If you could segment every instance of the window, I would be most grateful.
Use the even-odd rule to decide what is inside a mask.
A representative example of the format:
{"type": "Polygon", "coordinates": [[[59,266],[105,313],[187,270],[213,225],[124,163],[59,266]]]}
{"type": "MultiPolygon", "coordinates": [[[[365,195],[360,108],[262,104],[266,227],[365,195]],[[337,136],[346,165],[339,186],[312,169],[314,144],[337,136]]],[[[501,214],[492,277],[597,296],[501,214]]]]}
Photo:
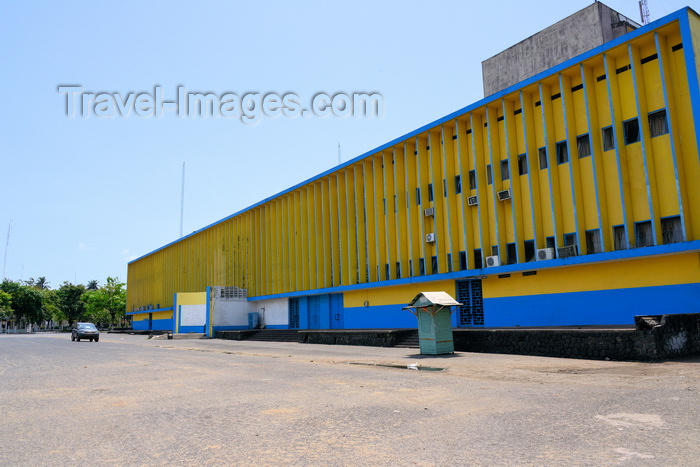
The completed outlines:
{"type": "Polygon", "coordinates": [[[419,205],[421,204],[421,194],[420,187],[419,187],[417,188],[416,189],[416,204],[419,205]]]}
{"type": "Polygon", "coordinates": [[[434,198],[433,193],[433,186],[431,182],[429,185],[428,183],[428,201],[431,202],[432,202],[434,198]]]}
{"type": "Polygon", "coordinates": [[[483,268],[483,264],[482,255],[481,249],[475,249],[474,252],[474,256],[475,268],[479,269],[483,268]]]}
{"type": "Polygon", "coordinates": [[[535,260],[535,244],[534,240],[528,240],[524,242],[525,256],[525,261],[527,262],[535,260]]]}
{"type": "Polygon", "coordinates": [[[453,272],[452,261],[452,255],[453,254],[449,253],[447,255],[447,272],[453,272]]]}
{"type": "Polygon", "coordinates": [[[387,264],[385,264],[385,280],[390,280],[390,266],[387,262],[387,264]]]}
{"type": "Polygon", "coordinates": [[[591,152],[590,139],[588,134],[577,137],[577,149],[579,158],[583,158],[591,156],[591,152]]]}
{"type": "Polygon", "coordinates": [[[462,192],[461,181],[461,177],[460,175],[456,175],[455,178],[455,192],[456,194],[460,194],[462,192]]]}
{"type": "Polygon", "coordinates": [[[443,197],[447,197],[448,190],[447,183],[447,182],[444,178],[443,181],[443,197]]]}
{"type": "Polygon", "coordinates": [[[395,275],[397,279],[400,279],[401,277],[401,267],[400,262],[396,262],[395,265],[395,275]]]}
{"type": "Polygon", "coordinates": [[[599,228],[594,230],[586,231],[587,254],[592,254],[599,253],[603,251],[600,233],[599,228]]]}
{"type": "Polygon", "coordinates": [[[517,253],[516,244],[514,243],[511,243],[507,244],[507,264],[516,264],[517,262],[517,253]]]}
{"type": "Polygon", "coordinates": [[[639,222],[635,224],[635,231],[636,247],[642,247],[653,246],[653,238],[651,221],[645,221],[643,222],[639,222]]]}
{"type": "Polygon", "coordinates": [[[424,274],[425,276],[425,262],[424,258],[420,258],[419,261],[419,275],[423,276],[424,274]]]}
{"type": "Polygon", "coordinates": [[[486,166],[487,172],[487,182],[490,186],[493,182],[492,169],[490,164],[486,166]]]}
{"type": "Polygon", "coordinates": [[[570,233],[568,234],[564,234],[564,246],[573,246],[577,245],[577,238],[576,233],[570,233]]]}
{"type": "Polygon", "coordinates": [[[547,152],[546,147],[543,147],[538,149],[539,160],[540,170],[549,168],[548,167],[547,152]]]}
{"type": "Polygon", "coordinates": [[[491,249],[491,256],[498,256],[499,254],[499,247],[497,246],[492,246],[491,249]]]}
{"type": "Polygon", "coordinates": [[[603,151],[607,151],[611,150],[615,148],[614,134],[612,126],[602,129],[603,151]]]}
{"type": "Polygon", "coordinates": [[[566,141],[563,141],[556,143],[556,152],[557,164],[561,164],[569,162],[568,149],[566,141]]]}
{"type": "Polygon", "coordinates": [[[518,167],[519,175],[523,175],[528,174],[527,157],[526,153],[521,155],[518,155],[518,167]]]}
{"type": "Polygon", "coordinates": [[[431,274],[437,274],[438,272],[438,257],[436,256],[432,256],[431,261],[431,274]]]}
{"type": "Polygon", "coordinates": [[[555,239],[552,235],[551,237],[546,237],[546,248],[555,248],[555,239]]]}
{"type": "Polygon", "coordinates": [[[459,254],[459,264],[460,270],[466,270],[467,268],[467,260],[466,251],[460,251],[459,254]]]}
{"type": "Polygon", "coordinates": [[[614,250],[624,250],[628,248],[627,239],[624,225],[618,226],[613,226],[613,232],[614,250]]]}
{"type": "Polygon", "coordinates": [[[626,145],[634,143],[640,141],[640,131],[638,119],[634,117],[634,119],[623,122],[624,136],[625,143],[626,145]]]}
{"type": "Polygon", "coordinates": [[[682,231],[680,217],[678,216],[662,219],[661,220],[662,238],[664,244],[677,243],[683,241],[683,235],[682,231]]]}
{"type": "Polygon", "coordinates": [[[668,126],[666,110],[664,109],[657,111],[649,114],[649,118],[650,136],[654,137],[669,133],[668,132],[668,126]]]}
{"type": "Polygon", "coordinates": [[[470,172],[469,170],[469,186],[470,190],[474,190],[477,187],[475,170],[471,170],[470,172]]]}
{"type": "Polygon", "coordinates": [[[500,162],[501,174],[501,179],[504,181],[510,179],[510,173],[508,160],[503,160],[500,162]]]}

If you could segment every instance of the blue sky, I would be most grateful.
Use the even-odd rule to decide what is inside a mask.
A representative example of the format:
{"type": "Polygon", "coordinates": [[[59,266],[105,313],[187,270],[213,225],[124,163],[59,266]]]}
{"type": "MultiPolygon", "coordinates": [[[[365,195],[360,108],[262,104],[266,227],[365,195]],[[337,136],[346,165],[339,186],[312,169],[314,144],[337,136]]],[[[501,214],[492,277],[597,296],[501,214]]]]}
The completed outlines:
{"type": "MultiPolygon", "coordinates": [[[[337,165],[339,142],[344,162],[482,98],[481,62],[553,23],[589,5],[591,1],[530,1],[488,2],[353,1],[341,4],[334,2],[104,2],[18,2],[4,5],[0,21],[0,45],[2,100],[0,108],[0,259],[6,277],[15,281],[45,276],[52,287],[115,276],[126,282],[127,262],[180,237],[182,164],[186,165],[183,233],[190,233],[337,165]],[[57,92],[60,85],[79,85],[85,93],[152,93],[160,85],[165,100],[174,100],[180,85],[190,93],[295,93],[304,107],[316,93],[377,92],[384,98],[383,117],[262,117],[254,126],[226,117],[179,117],[172,111],[157,117],[139,117],[133,111],[126,117],[66,116],[66,95],[57,92]]],[[[649,1],[652,21],[687,5],[689,1],[649,1]]],[[[639,22],[638,0],[612,0],[604,3],[639,22]]]]}

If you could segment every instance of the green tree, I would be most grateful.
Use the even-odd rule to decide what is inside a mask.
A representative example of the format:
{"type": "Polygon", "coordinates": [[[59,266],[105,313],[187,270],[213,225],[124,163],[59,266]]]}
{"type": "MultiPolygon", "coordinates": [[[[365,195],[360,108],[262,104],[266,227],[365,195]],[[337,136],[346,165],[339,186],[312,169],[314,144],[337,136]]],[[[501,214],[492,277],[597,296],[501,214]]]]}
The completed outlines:
{"type": "Polygon", "coordinates": [[[42,295],[42,313],[45,321],[47,321],[47,327],[52,327],[53,321],[62,321],[62,315],[60,307],[60,299],[56,290],[44,289],[40,291],[42,295]]]}
{"type": "Polygon", "coordinates": [[[9,319],[13,316],[13,312],[11,306],[11,294],[0,290],[0,320],[5,320],[9,319]]]}
{"type": "Polygon", "coordinates": [[[42,310],[42,296],[40,292],[32,287],[5,279],[0,285],[0,291],[11,294],[11,308],[14,316],[17,321],[23,321],[29,323],[40,323],[43,317],[42,310]]]}
{"type": "Polygon", "coordinates": [[[40,290],[46,290],[50,289],[49,284],[49,283],[44,276],[42,276],[38,278],[34,284],[34,287],[40,290]]]}
{"type": "Polygon", "coordinates": [[[58,307],[60,311],[60,318],[66,320],[71,324],[80,320],[81,320],[85,311],[85,305],[81,298],[86,288],[82,285],[75,285],[65,281],[57,291],[58,301],[58,307]]]}
{"type": "Polygon", "coordinates": [[[96,322],[107,322],[111,325],[114,325],[125,317],[126,307],[126,292],[124,283],[119,282],[118,278],[108,277],[105,285],[96,290],[89,290],[84,293],[83,300],[86,304],[86,313],[96,322]]]}

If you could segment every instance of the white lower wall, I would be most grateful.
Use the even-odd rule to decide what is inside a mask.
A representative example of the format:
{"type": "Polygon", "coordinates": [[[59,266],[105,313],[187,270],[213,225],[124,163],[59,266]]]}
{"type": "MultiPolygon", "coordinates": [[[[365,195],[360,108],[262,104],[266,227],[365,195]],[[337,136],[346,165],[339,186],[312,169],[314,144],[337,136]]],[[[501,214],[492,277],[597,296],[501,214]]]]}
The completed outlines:
{"type": "Polygon", "coordinates": [[[249,301],[245,299],[226,299],[220,298],[220,291],[221,287],[211,287],[210,304],[212,308],[212,325],[215,327],[229,327],[248,328],[248,314],[254,312],[259,313],[259,320],[261,327],[266,326],[287,326],[289,322],[288,317],[288,299],[286,298],[255,301],[249,301]]]}
{"type": "Polygon", "coordinates": [[[259,311],[261,323],[267,326],[285,326],[289,325],[288,298],[279,298],[281,299],[260,300],[262,301],[248,302],[254,305],[255,309],[251,311],[259,311]]]}

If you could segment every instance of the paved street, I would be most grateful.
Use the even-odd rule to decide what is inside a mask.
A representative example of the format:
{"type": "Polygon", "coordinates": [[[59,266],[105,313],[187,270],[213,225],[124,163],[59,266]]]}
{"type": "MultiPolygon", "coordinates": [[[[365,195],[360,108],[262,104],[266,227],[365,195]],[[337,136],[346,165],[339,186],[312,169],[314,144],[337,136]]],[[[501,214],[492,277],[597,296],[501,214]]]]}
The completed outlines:
{"type": "Polygon", "coordinates": [[[99,343],[71,342],[68,334],[0,335],[0,466],[129,465],[654,465],[698,465],[700,457],[700,360],[657,363],[608,362],[503,355],[458,353],[450,356],[420,357],[415,349],[380,348],[205,340],[149,340],[144,337],[103,333],[99,343]],[[404,368],[413,364],[445,371],[420,371],[404,368]]]}

